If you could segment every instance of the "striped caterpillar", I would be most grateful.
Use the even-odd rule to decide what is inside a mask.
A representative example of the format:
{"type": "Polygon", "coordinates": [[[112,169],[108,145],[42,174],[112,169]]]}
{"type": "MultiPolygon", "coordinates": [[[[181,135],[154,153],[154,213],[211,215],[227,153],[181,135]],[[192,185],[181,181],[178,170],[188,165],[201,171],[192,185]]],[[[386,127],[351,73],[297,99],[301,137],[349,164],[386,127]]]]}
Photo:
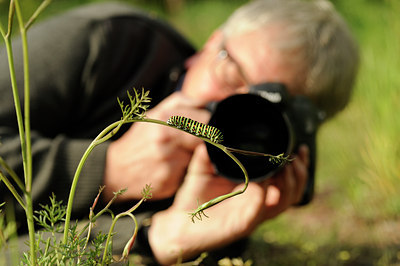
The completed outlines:
{"type": "Polygon", "coordinates": [[[218,129],[212,126],[208,125],[206,125],[197,121],[181,116],[172,116],[168,119],[167,123],[168,125],[176,127],[176,128],[184,130],[184,131],[194,135],[203,137],[208,139],[216,143],[220,143],[223,141],[223,137],[222,132],[218,129]]]}

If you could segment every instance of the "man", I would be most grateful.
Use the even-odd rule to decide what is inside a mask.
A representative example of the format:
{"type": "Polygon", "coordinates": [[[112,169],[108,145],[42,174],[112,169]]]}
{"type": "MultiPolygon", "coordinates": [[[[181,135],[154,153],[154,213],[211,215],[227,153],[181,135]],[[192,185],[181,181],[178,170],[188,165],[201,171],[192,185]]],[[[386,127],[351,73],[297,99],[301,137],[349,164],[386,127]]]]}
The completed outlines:
{"type": "MultiPolygon", "coordinates": [[[[211,115],[203,108],[211,101],[219,101],[233,94],[246,93],[250,84],[277,82],[285,84],[290,94],[307,96],[329,118],[345,107],[349,100],[358,65],[358,50],[345,24],[328,1],[267,0],[252,2],[235,12],[222,27],[216,30],[198,53],[169,27],[119,5],[93,6],[74,11],[44,23],[31,31],[32,67],[32,116],[34,163],[34,203],[44,202],[53,190],[59,199],[66,201],[69,187],[78,160],[92,139],[106,126],[121,117],[114,98],[122,98],[130,87],[150,89],[154,107],[146,113],[148,117],[166,121],[172,115],[182,115],[206,123],[211,115]]],[[[192,136],[170,128],[143,123],[135,123],[113,140],[95,149],[89,158],[81,177],[74,206],[74,217],[83,217],[87,212],[101,184],[106,186],[102,196],[103,204],[112,198],[113,192],[123,188],[128,189],[118,200],[116,208],[137,201],[145,184],[152,184],[154,197],[137,213],[141,220],[151,217],[151,222],[142,228],[136,244],[139,251],[145,247],[160,264],[171,264],[179,258],[190,259],[205,251],[226,246],[249,235],[261,223],[276,216],[301,200],[308,174],[309,155],[308,146],[301,146],[295,160],[272,178],[260,183],[250,183],[246,192],[207,210],[208,219],[193,224],[186,214],[200,203],[242,187],[215,174],[202,141],[192,136]]],[[[0,90],[3,97],[0,108],[0,132],[2,143],[0,154],[21,174],[18,138],[6,68],[2,60],[0,68],[0,90]]],[[[114,245],[124,244],[124,234],[129,227],[124,226],[117,233],[114,245]]]]}

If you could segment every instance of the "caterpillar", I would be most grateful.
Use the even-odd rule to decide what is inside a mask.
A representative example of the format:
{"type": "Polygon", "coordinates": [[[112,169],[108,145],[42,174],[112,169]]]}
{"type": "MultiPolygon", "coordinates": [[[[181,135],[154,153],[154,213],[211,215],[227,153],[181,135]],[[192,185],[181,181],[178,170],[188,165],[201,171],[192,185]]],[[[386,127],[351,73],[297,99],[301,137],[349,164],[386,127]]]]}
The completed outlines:
{"type": "Polygon", "coordinates": [[[199,122],[186,117],[178,116],[172,116],[168,119],[167,124],[183,130],[188,133],[206,138],[216,143],[221,143],[223,140],[223,136],[221,131],[215,127],[201,123],[199,122]]]}

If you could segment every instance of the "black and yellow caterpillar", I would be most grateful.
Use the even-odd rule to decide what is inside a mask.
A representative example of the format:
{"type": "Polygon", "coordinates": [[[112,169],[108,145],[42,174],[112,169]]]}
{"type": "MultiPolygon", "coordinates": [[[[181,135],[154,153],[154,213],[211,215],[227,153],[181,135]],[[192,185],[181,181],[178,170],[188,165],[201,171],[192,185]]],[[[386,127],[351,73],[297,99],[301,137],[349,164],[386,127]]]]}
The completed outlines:
{"type": "Polygon", "coordinates": [[[183,130],[188,133],[206,138],[216,143],[221,143],[223,140],[223,135],[221,131],[215,127],[201,123],[199,122],[186,117],[180,116],[172,116],[168,119],[167,124],[183,130]]]}

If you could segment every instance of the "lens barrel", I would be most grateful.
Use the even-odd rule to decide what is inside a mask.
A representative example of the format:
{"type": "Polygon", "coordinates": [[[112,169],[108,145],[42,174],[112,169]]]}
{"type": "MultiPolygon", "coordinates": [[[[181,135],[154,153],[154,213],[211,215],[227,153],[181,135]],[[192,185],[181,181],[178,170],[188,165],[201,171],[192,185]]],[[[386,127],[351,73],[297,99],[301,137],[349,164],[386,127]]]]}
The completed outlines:
{"type": "MultiPolygon", "coordinates": [[[[294,144],[294,135],[292,127],[287,115],[280,106],[256,94],[237,94],[229,97],[218,103],[212,114],[209,124],[217,128],[222,131],[224,138],[223,145],[231,148],[274,155],[278,155],[284,153],[285,156],[291,154],[294,144]]],[[[247,169],[250,181],[259,181],[267,178],[271,176],[279,170],[280,166],[274,163],[270,162],[268,157],[244,155],[239,153],[233,153],[247,169]]],[[[242,182],[244,177],[243,173],[239,166],[228,156],[224,152],[210,144],[206,143],[209,156],[218,174],[237,182],[242,182]]]]}

